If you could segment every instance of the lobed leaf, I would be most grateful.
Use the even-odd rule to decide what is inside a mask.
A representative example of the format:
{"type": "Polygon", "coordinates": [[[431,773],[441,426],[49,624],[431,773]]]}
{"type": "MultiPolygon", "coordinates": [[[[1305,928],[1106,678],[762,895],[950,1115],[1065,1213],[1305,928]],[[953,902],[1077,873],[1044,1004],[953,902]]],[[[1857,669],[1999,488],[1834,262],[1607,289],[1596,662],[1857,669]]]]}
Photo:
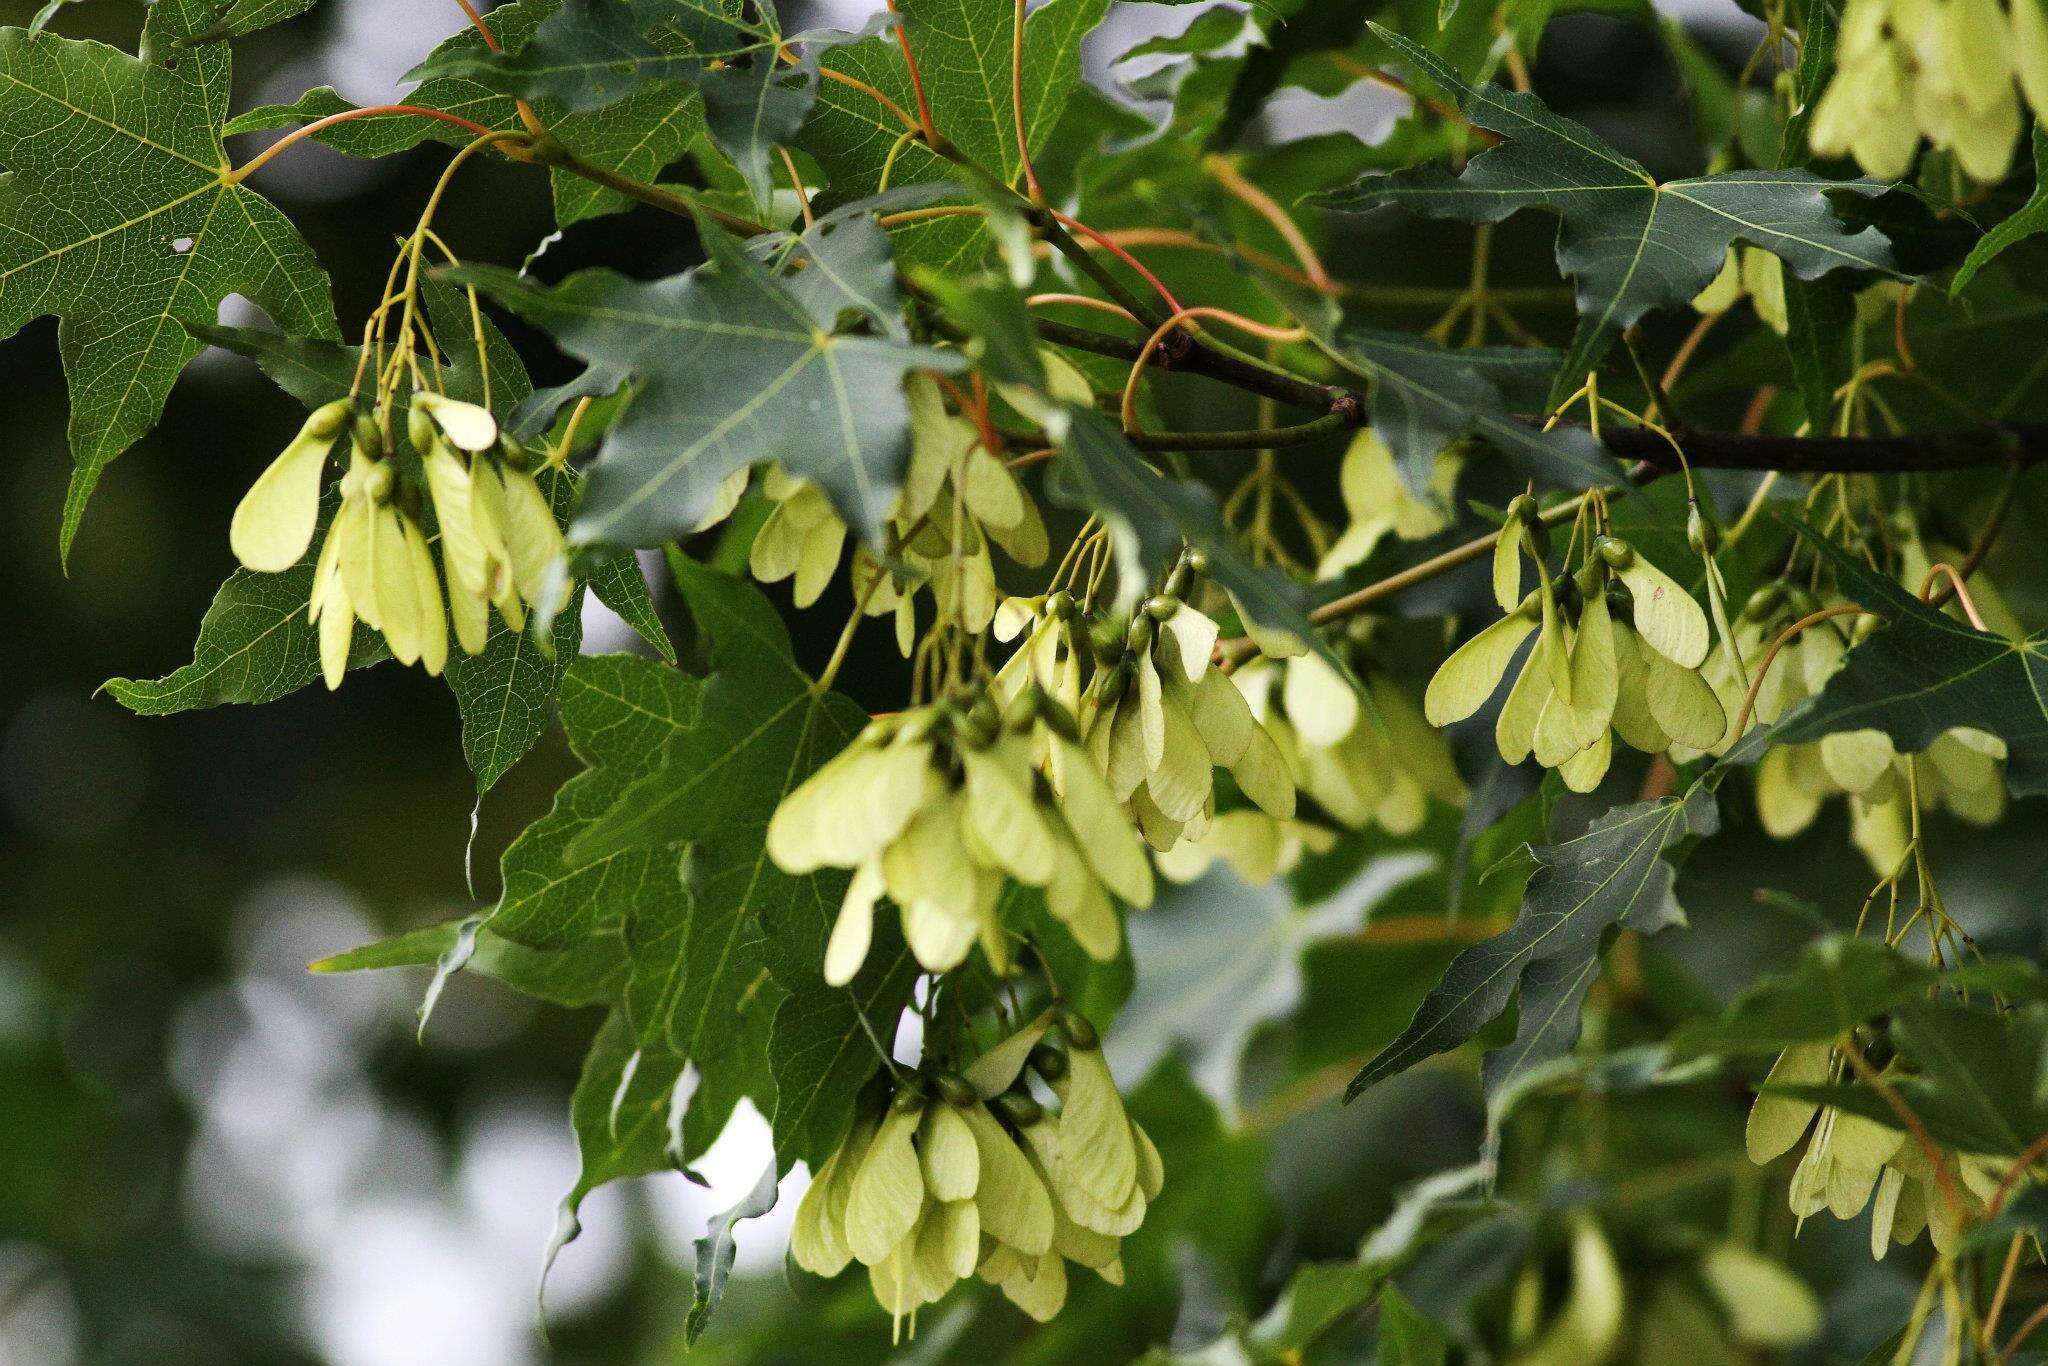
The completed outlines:
{"type": "MultiPolygon", "coordinates": [[[[957,354],[839,329],[838,297],[795,293],[712,224],[701,224],[711,261],[688,272],[643,285],[607,271],[583,271],[551,289],[499,268],[467,267],[452,273],[548,331],[564,350],[610,373],[630,373],[637,388],[608,431],[588,475],[584,502],[569,530],[584,544],[656,545],[691,532],[729,474],[770,457],[824,489],[849,525],[877,544],[909,458],[909,424],[902,379],[916,369],[957,370],[957,354]]],[[[883,315],[894,311],[894,282],[887,269],[875,268],[850,282],[883,315]]],[[[867,220],[832,228],[832,233],[879,233],[867,220]]]]}
{"type": "Polygon", "coordinates": [[[2006,782],[2015,796],[2048,791],[2048,629],[2018,641],[1975,630],[1873,571],[1818,534],[1808,538],[1833,569],[1841,592],[1851,601],[1884,618],[1887,627],[1856,646],[1824,688],[1768,731],[1769,743],[1797,743],[1844,731],[1876,728],[1886,734],[1902,752],[1919,752],[1952,727],[1973,727],[2001,738],[2007,745],[2006,782]]]}
{"type": "Polygon", "coordinates": [[[177,46],[212,22],[215,8],[201,0],[163,0],[151,8],[138,58],[103,44],[14,28],[0,29],[0,184],[0,339],[44,314],[60,317],[59,347],[71,400],[70,443],[75,464],[61,517],[60,552],[67,555],[91,494],[107,464],[155,424],[176,377],[200,347],[184,325],[211,322],[228,294],[243,294],[295,333],[322,339],[338,336],[326,276],[296,228],[261,195],[230,178],[220,130],[229,95],[231,58],[225,43],[177,46]]]}
{"type": "Polygon", "coordinates": [[[1892,258],[1884,236],[1874,228],[1847,231],[1825,198],[1830,191],[1875,196],[1886,187],[1871,181],[1831,182],[1804,170],[1738,171],[1661,182],[1583,125],[1553,113],[1531,94],[1468,85],[1447,62],[1414,42],[1374,27],[1430,83],[1450,92],[1473,124],[1502,135],[1503,143],[1475,157],[1457,177],[1435,167],[1371,177],[1315,198],[1325,206],[1351,212],[1391,202],[1422,213],[1484,223],[1498,222],[1525,208],[1545,208],[1559,215],[1558,266],[1576,280],[1582,325],[1564,364],[1559,387],[1574,387],[1616,334],[1655,308],[1686,304],[1712,281],[1737,239],[1772,252],[1798,277],[1806,280],[1840,268],[1891,272],[1892,258]]]}
{"type": "Polygon", "coordinates": [[[1519,1025],[1514,1042],[1487,1056],[1484,1073],[1488,1095],[1497,1094],[1520,1073],[1567,1051],[1578,1038],[1580,1004],[1597,971],[1602,938],[1611,927],[1624,926],[1650,933],[1684,919],[1671,891],[1676,873],[1664,853],[1685,836],[1712,834],[1719,821],[1711,795],[1697,787],[1687,796],[1617,808],[1600,817],[1578,838],[1532,850],[1537,867],[1528,884],[1520,916],[1508,931],[1461,952],[1401,1036],[1360,1071],[1347,1089],[1346,1100],[1428,1057],[1462,1044],[1501,1014],[1519,990],[1519,1025]]]}

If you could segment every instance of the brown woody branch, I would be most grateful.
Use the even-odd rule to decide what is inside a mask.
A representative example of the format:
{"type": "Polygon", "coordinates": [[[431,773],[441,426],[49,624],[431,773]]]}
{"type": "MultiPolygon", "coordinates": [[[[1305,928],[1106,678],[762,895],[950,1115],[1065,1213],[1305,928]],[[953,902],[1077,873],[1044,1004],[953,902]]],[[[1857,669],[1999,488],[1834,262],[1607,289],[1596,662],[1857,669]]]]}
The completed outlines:
{"type": "MultiPolygon", "coordinates": [[[[1695,431],[1674,432],[1687,464],[1696,469],[1774,470],[1791,474],[1927,472],[2031,464],[2048,460],[2048,422],[2001,422],[1970,428],[1885,437],[1835,437],[1695,431]]],[[[1362,426],[1369,410],[1362,395],[1342,386],[1318,384],[1247,364],[1195,341],[1178,354],[1153,362],[1161,368],[1202,375],[1280,401],[1326,413],[1349,411],[1362,426]]],[[[1675,472],[1680,466],[1677,451],[1655,430],[1605,423],[1600,434],[1609,452],[1652,473],[1675,472]]],[[[1141,342],[1043,318],[1034,323],[1045,341],[1119,359],[1136,360],[1141,342]]]]}

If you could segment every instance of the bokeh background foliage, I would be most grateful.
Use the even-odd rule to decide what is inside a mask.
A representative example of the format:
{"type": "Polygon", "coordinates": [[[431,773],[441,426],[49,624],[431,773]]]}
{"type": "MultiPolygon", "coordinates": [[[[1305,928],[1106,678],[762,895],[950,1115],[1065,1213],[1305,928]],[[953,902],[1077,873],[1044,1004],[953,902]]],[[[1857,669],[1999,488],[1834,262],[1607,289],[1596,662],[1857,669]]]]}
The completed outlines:
{"type": "MultiPolygon", "coordinates": [[[[5,345],[13,494],[1,504],[0,575],[15,615],[0,690],[0,1355],[24,1362],[662,1362],[682,1356],[693,1237],[749,1186],[767,1149],[766,1125],[746,1113],[700,1166],[710,1191],[671,1173],[601,1191],[550,1279],[545,1340],[533,1329],[540,1260],[577,1163],[563,1116],[600,1012],[538,1009],[474,972],[453,979],[421,1041],[412,1034],[423,973],[309,978],[306,961],[461,912],[495,895],[495,855],[580,767],[554,730],[478,804],[447,690],[409,670],[369,669],[340,691],[143,721],[93,692],[106,678],[163,673],[188,658],[193,627],[231,566],[223,530],[237,497],[302,416],[249,363],[211,350],[187,373],[158,428],[105,478],[63,569],[53,547],[68,476],[53,322],[42,320],[5,345]]],[[[1441,810],[1417,840],[1357,836],[1299,869],[1287,895],[1211,876],[1133,926],[1136,980],[1092,984],[1124,1004],[1112,1060],[1175,1178],[1125,1252],[1131,1281],[1119,1291],[1083,1276],[1059,1319],[1037,1329],[991,1293],[968,1293],[928,1314],[906,1355],[927,1360],[1126,1361],[1152,1351],[1196,1357],[1249,1322],[1251,1351],[1274,1352],[1326,1302],[1349,1305],[1349,1264],[1415,1181],[1469,1166],[1487,1140],[1470,1050],[1336,1105],[1344,1081],[1398,1033],[1465,937],[1513,912],[1526,869],[1467,878],[1456,814],[1441,810]],[[1418,939],[1400,928],[1449,904],[1469,928],[1418,939]]],[[[1753,1076],[1736,1069],[1642,1091],[1618,1071],[1529,1101],[1518,1114],[1501,1183],[1520,1203],[1485,1212],[1401,1287],[1433,1319],[1494,1311],[1530,1258],[1567,1282],[1571,1206],[1593,1211],[1627,1273],[1640,1360],[1741,1359],[1694,1269],[1703,1240],[1751,1241],[1796,1269],[1826,1312],[1813,1359],[1858,1359],[1904,1318],[1926,1247],[1868,1259],[1863,1225],[1815,1219],[1795,1239],[1779,1173],[1752,1169],[1740,1149],[1753,1076]]],[[[1643,941],[1590,997],[1588,1042],[1615,1055],[1714,1010],[1825,928],[1845,928],[1866,875],[1837,807],[1796,844],[1765,839],[1741,802],[1728,802],[1722,834],[1678,875],[1689,931],[1643,941]]],[[[1699,171],[1700,129],[1754,116],[1724,85],[1760,28],[1730,3],[1651,11],[1615,0],[1558,9],[1534,61],[1535,89],[1662,174],[1699,171]]],[[[236,44],[236,109],[288,100],[326,82],[362,103],[392,97],[398,75],[463,17],[426,0],[330,0],[236,44]]],[[[306,145],[259,176],[332,273],[340,317],[359,319],[446,156],[434,148],[366,163],[306,145]]],[[[740,1272],[696,1359],[761,1362],[883,1359],[889,1331],[864,1290],[784,1271],[782,1214],[742,1228],[740,1272]]],[[[1950,906],[1985,950],[2041,956],[2048,820],[2034,798],[1990,831],[1932,817],[1950,906]]],[[[1383,129],[1400,99],[1301,69],[1242,133],[1276,196],[1374,160],[1357,135],[1383,129]]],[[[546,178],[480,158],[455,186],[438,226],[474,260],[518,263],[555,229],[546,178]]],[[[1451,287],[1464,283],[1470,229],[1387,216],[1327,221],[1324,254],[1354,278],[1451,287]]],[[[1948,383],[1993,385],[2025,337],[2043,254],[2023,242],[2002,267],[2021,287],[1978,314],[1930,317],[1961,340],[1933,351],[1948,383]]],[[[547,246],[544,276],[604,261],[651,279],[694,263],[694,238],[649,209],[584,221],[547,246]]],[[[1570,320],[1548,260],[1549,223],[1520,218],[1494,235],[1497,283],[1534,292],[1528,316],[1560,344],[1570,320]]],[[[1768,344],[1717,348],[1699,362],[1687,402],[1734,425],[1745,393],[1786,364],[1768,344]]],[[[900,702],[904,668],[876,630],[858,640],[840,687],[875,710],[900,702]]],[[[1082,49],[1093,80],[1145,32],[1179,32],[1189,11],[1130,4],[1082,49]]],[[[2039,542],[2010,535],[1989,567],[2026,621],[2048,612],[2039,542]]],[[[1362,1360],[1408,1331],[1386,1310],[1352,1311],[1316,1339],[1318,1360],[1362,1360]]],[[[1180,381],[1164,386],[1175,428],[1246,425],[1237,397],[1180,381]]],[[[139,7],[97,0],[61,13],[61,31],[133,47],[139,7]]],[[[800,661],[821,665],[846,604],[842,583],[820,611],[791,616],[800,661]]],[[[585,652],[646,648],[595,605],[583,620],[585,652]]],[[[540,383],[567,377],[564,361],[536,334],[505,324],[540,383]]],[[[1202,263],[1167,262],[1167,279],[1230,303],[1230,282],[1202,263]]],[[[865,7],[787,6],[787,28],[860,20],[865,7]]],[[[2048,526],[2048,483],[2022,484],[2013,525],[2048,526]]],[[[1482,599],[1480,584],[1455,580],[1406,608],[1419,613],[1482,599]]],[[[1521,812],[1482,838],[1497,855],[1538,834],[1521,812]]],[[[1303,46],[1342,49],[1351,38],[1303,11],[1303,46]]],[[[679,640],[692,632],[655,565],[658,604],[679,640]]],[[[1949,260],[1935,223],[1903,244],[1949,260]]],[[[1247,217],[1230,230],[1274,252],[1264,224],[1247,217]]],[[[1042,171],[1067,177],[1056,136],[1042,171]]],[[[1327,6],[1339,31],[1361,6],[1327,6]]],[[[1334,479],[1310,494],[1334,510],[1334,479]]]]}

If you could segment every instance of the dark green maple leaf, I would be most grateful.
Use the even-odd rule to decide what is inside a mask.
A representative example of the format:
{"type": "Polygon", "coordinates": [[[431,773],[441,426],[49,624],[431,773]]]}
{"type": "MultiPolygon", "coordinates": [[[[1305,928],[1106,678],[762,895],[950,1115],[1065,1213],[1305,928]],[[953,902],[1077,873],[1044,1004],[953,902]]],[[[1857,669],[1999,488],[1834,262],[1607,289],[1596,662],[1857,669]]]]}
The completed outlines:
{"type": "Polygon", "coordinates": [[[2043,981],[2040,970],[2022,958],[1983,958],[1945,972],[1874,939],[1834,933],[1808,944],[1792,968],[1757,980],[1715,1018],[1691,1022],[1672,1036],[1668,1052],[1673,1063],[1714,1054],[1775,1051],[1793,1043],[1828,1041],[1936,990],[1992,993],[2006,1000],[2040,999],[2043,981]]]}
{"type": "Polygon", "coordinates": [[[98,42],[74,41],[17,28],[0,29],[0,165],[10,173],[0,178],[0,337],[10,336],[35,316],[60,317],[59,343],[71,400],[70,442],[75,464],[61,519],[60,549],[67,554],[86,504],[107,464],[153,426],[179,373],[200,347],[184,324],[213,321],[220,302],[233,292],[250,298],[293,332],[325,338],[337,335],[325,274],[297,230],[258,193],[231,179],[220,131],[229,95],[231,58],[224,43],[172,48],[213,19],[214,7],[197,0],[163,0],[149,12],[140,59],[98,42]]]}
{"type": "Polygon", "coordinates": [[[772,188],[770,153],[796,136],[817,97],[819,57],[827,48],[857,39],[895,21],[889,13],[878,14],[861,34],[828,29],[784,34],[773,4],[744,5],[735,0],[570,0],[538,25],[528,42],[496,52],[478,44],[443,47],[410,74],[424,83],[459,79],[507,95],[548,102],[575,114],[588,114],[636,97],[652,83],[690,82],[701,92],[706,127],[746,181],[757,206],[767,208],[772,188]]]}
{"type": "Polygon", "coordinates": [[[1264,293],[1308,330],[1311,340],[1334,361],[1366,382],[1373,424],[1393,454],[1406,482],[1419,496],[1428,497],[1437,455],[1452,443],[1469,438],[1482,441],[1508,457],[1530,477],[1549,487],[1584,488],[1610,484],[1616,479],[1616,464],[1588,431],[1571,425],[1546,429],[1517,419],[1508,397],[1556,374],[1556,354],[1538,347],[1480,347],[1452,351],[1411,334],[1383,331],[1348,323],[1334,301],[1288,280],[1262,272],[1257,277],[1264,293]]]}
{"type": "Polygon", "coordinates": [[[790,995],[777,1009],[768,1043],[768,1059],[776,1094],[772,1125],[778,1157],[785,1170],[801,1160],[815,1173],[843,1137],[859,1092],[880,1066],[879,1044],[891,1041],[920,969],[893,922],[885,920],[876,925],[876,939],[858,975],[843,988],[827,988],[821,980],[790,995]]]}
{"type": "MultiPolygon", "coordinates": [[[[583,504],[571,527],[572,539],[588,544],[655,546],[691,532],[730,473],[770,458],[822,487],[851,527],[875,543],[892,508],[909,452],[908,411],[902,381],[911,370],[958,370],[958,354],[843,329],[839,293],[794,292],[717,227],[703,223],[709,262],[688,272],[645,284],[605,271],[582,272],[551,289],[504,270],[468,267],[456,273],[550,333],[565,351],[595,366],[632,375],[635,391],[607,433],[588,474],[583,504]]],[[[882,253],[864,257],[880,267],[847,282],[885,318],[898,307],[895,283],[882,253]]],[[[871,218],[835,224],[832,234],[881,235],[871,218]]]]}
{"type": "MultiPolygon", "coordinates": [[[[991,0],[901,0],[900,9],[941,134],[972,160],[1015,187],[1023,180],[1010,78],[1016,7],[991,0]]],[[[819,91],[816,109],[797,141],[826,169],[835,197],[856,199],[881,188],[881,172],[905,129],[895,115],[858,89],[828,82],[819,91]]],[[[1035,152],[1042,150],[1081,79],[1080,41],[1102,21],[1109,0],[1051,0],[1033,8],[1025,23],[1022,96],[1026,142],[1035,152]]],[[[952,269],[977,256],[988,239],[978,219],[961,216],[929,219],[900,228],[895,234],[899,259],[936,269],[952,269]]],[[[897,41],[887,34],[829,52],[822,64],[877,88],[903,110],[915,113],[915,98],[897,41]]],[[[960,180],[960,168],[914,139],[897,150],[890,185],[960,180]]]]}
{"type": "MultiPolygon", "coordinates": [[[[651,181],[706,135],[702,102],[690,86],[650,80],[609,107],[574,114],[544,100],[537,105],[551,135],[585,161],[636,179],[651,181]]],[[[432,140],[460,147],[472,139],[468,131],[444,121],[416,115],[386,115],[337,123],[312,136],[349,156],[382,158],[432,140]]],[[[449,112],[496,131],[523,127],[513,96],[461,73],[430,75],[405,96],[405,104],[449,112]]],[[[260,106],[235,117],[223,130],[230,135],[307,123],[355,108],[329,86],[309,90],[293,103],[260,106]]],[[[556,220],[562,226],[629,206],[626,195],[559,169],[551,174],[556,220]]],[[[559,0],[521,0],[492,10],[488,22],[505,50],[520,53],[539,25],[559,8],[559,0]]],[[[476,29],[467,27],[438,46],[425,65],[456,66],[488,51],[476,29]]]]}
{"type": "MultiPolygon", "coordinates": [[[[1844,731],[1874,728],[1886,733],[1901,751],[1919,752],[1952,727],[1972,727],[1997,736],[2007,744],[2006,781],[2014,795],[2048,792],[2048,629],[2019,641],[1976,630],[1873,571],[1809,528],[1808,538],[1830,564],[1845,598],[1884,619],[1887,627],[1857,645],[1822,690],[1764,734],[1769,743],[1797,743],[1844,731]]],[[[1754,757],[1747,745],[1731,759],[1754,757]]]]}
{"type": "Polygon", "coordinates": [[[586,859],[570,859],[568,847],[614,806],[623,790],[658,766],[665,744],[697,721],[701,682],[673,668],[627,655],[582,656],[569,664],[560,684],[560,715],[571,749],[589,767],[563,785],[550,812],[527,827],[507,849],[502,861],[503,894],[489,924],[504,937],[537,948],[559,948],[599,934],[623,934],[632,919],[673,914],[685,900],[677,855],[671,850],[614,850],[586,859]]]}
{"type": "Polygon", "coordinates": [[[1578,838],[1532,850],[1536,862],[1517,921],[1506,932],[1461,951],[1398,1039],[1363,1068],[1347,1088],[1347,1099],[1433,1055],[1462,1044],[1501,1014],[1519,990],[1519,1026],[1514,1042],[1488,1056],[1483,1070],[1489,1095],[1497,1094],[1517,1075],[1568,1050],[1578,1038],[1580,1004],[1597,971],[1602,937],[1617,924],[1650,933],[1684,919],[1671,893],[1676,871],[1663,854],[1687,835],[1711,835],[1718,824],[1712,795],[1697,787],[1685,797],[1618,808],[1601,817],[1578,838]]]}
{"type": "Polygon", "coordinates": [[[480,43],[439,49],[408,74],[417,81],[459,77],[508,96],[552,100],[573,113],[612,105],[650,81],[691,81],[713,63],[742,62],[761,52],[771,56],[784,40],[772,5],[763,5],[757,22],[737,0],[567,0],[538,24],[527,41],[495,51],[480,43]]]}
{"type": "Polygon", "coordinates": [[[1353,211],[1391,202],[1428,215],[1495,223],[1525,208],[1545,208],[1559,215],[1558,266],[1577,281],[1581,328],[1563,365],[1560,387],[1574,387],[1616,334],[1654,308],[1686,304],[1712,281],[1734,241],[1741,240],[1773,252],[1801,280],[1838,269],[1892,270],[1892,258],[1884,236],[1872,227],[1850,232],[1840,223],[1825,196],[1832,191],[1874,196],[1886,188],[1874,182],[1832,182],[1800,169],[1734,172],[1661,182],[1586,127],[1551,112],[1534,96],[1489,85],[1474,88],[1437,55],[1406,39],[1376,28],[1425,78],[1456,97],[1468,119],[1506,140],[1473,159],[1459,176],[1435,167],[1371,177],[1315,198],[1324,206],[1353,211]]]}
{"type": "Polygon", "coordinates": [[[678,586],[710,649],[712,672],[703,687],[697,721],[669,738],[658,767],[625,788],[610,811],[568,845],[568,860],[584,863],[620,851],[688,848],[688,899],[663,916],[630,919],[626,930],[633,967],[629,999],[641,1039],[704,1061],[726,1049],[730,1019],[769,974],[787,991],[819,984],[823,949],[848,877],[834,869],[799,877],[786,874],[766,855],[767,822],[785,794],[838,751],[866,724],[866,713],[841,694],[819,690],[794,663],[786,631],[771,605],[754,587],[672,554],[678,586]]]}

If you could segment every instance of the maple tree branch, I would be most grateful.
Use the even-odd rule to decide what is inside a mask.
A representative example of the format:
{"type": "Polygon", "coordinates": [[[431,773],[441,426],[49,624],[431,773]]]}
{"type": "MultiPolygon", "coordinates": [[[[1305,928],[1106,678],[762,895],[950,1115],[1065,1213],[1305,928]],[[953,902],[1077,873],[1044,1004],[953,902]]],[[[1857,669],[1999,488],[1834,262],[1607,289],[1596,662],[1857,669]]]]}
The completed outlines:
{"type": "MultiPolygon", "coordinates": [[[[1996,422],[1969,428],[1880,437],[1811,436],[1676,429],[1671,432],[1690,467],[1771,471],[1796,474],[1935,472],[2048,462],[2048,422],[1996,422]]],[[[1182,355],[1166,357],[1162,368],[1203,375],[1251,392],[1302,406],[1330,409],[1338,395],[1362,402],[1364,396],[1340,386],[1318,384],[1214,352],[1196,340],[1182,355]]],[[[1655,430],[1606,424],[1599,436],[1611,454],[1667,474],[1681,470],[1678,452],[1655,430]]],[[[1127,361],[1135,359],[1143,342],[1046,319],[1033,319],[1041,338],[1055,344],[1127,361]]]]}
{"type": "Polygon", "coordinates": [[[614,190],[640,202],[685,217],[709,219],[728,231],[742,237],[758,236],[771,230],[761,224],[703,202],[693,194],[683,189],[644,182],[586,161],[552,137],[535,140],[529,147],[530,160],[566,172],[614,190]]]}

